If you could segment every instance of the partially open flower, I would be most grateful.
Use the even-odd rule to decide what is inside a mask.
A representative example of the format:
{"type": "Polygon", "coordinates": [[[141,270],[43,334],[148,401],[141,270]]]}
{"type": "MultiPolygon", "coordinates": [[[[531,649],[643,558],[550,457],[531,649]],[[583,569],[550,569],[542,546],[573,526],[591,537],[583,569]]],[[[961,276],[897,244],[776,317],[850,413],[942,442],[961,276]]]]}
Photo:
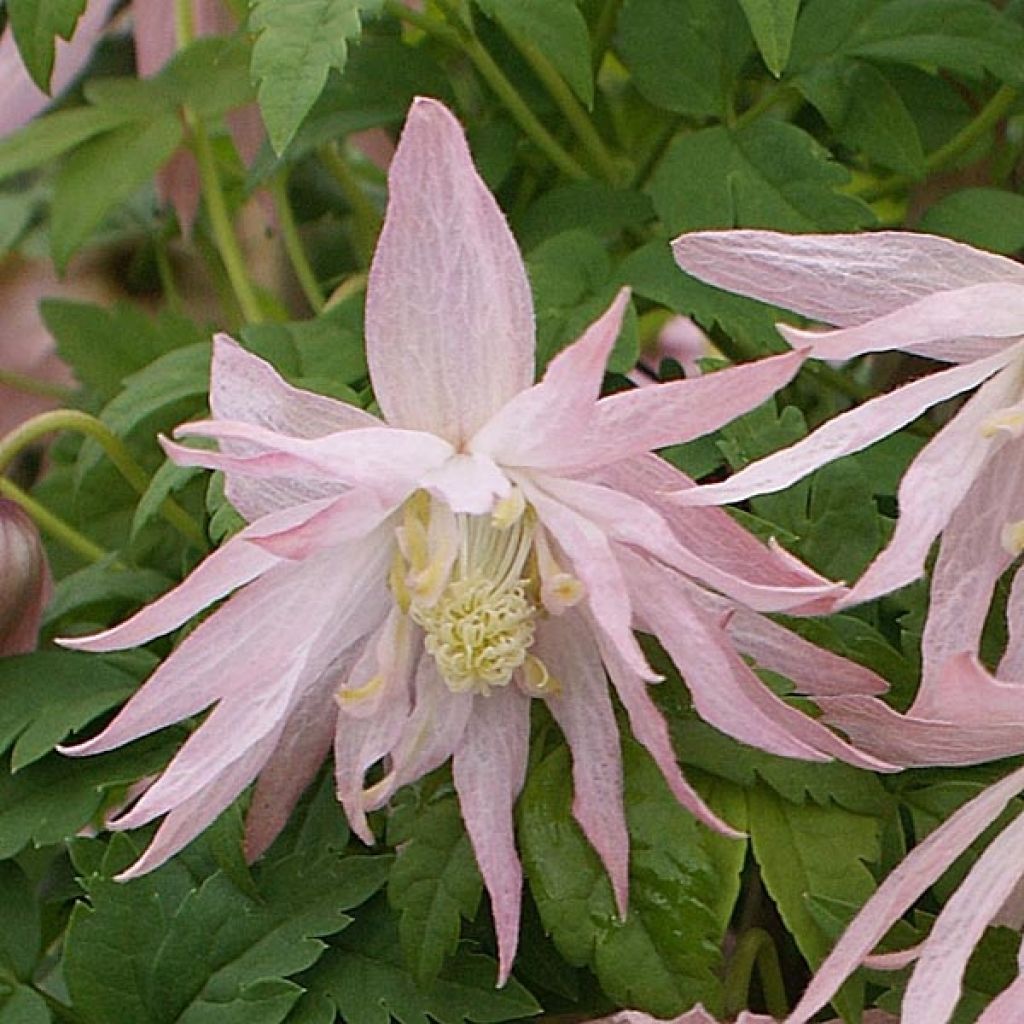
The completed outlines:
{"type": "Polygon", "coordinates": [[[20,506],[9,500],[0,498],[0,655],[27,653],[36,647],[42,612],[50,593],[50,574],[38,532],[34,524],[20,506]]]}

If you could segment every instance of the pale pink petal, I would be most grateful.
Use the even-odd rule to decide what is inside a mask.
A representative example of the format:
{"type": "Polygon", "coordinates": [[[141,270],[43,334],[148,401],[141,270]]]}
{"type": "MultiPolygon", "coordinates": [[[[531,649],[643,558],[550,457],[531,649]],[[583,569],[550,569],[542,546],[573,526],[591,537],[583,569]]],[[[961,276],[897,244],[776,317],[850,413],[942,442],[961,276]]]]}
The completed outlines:
{"type": "Polygon", "coordinates": [[[177,50],[177,39],[174,12],[164,0],[132,0],[133,33],[137,71],[140,77],[149,77],[159,72],[177,50]]]}
{"type": "Polygon", "coordinates": [[[987,848],[943,908],[931,930],[910,980],[901,1005],[901,1016],[904,1024],[946,1024],[960,998],[963,977],[967,962],[986,929],[1021,877],[1021,862],[1024,857],[1024,815],[1019,815],[987,848]]]}
{"type": "Polygon", "coordinates": [[[821,965],[786,1024],[804,1024],[827,1003],[844,981],[866,957],[889,929],[999,815],[1024,785],[1024,767],[991,786],[958,810],[916,847],[888,877],[856,916],[831,953],[821,965]]]}
{"type": "Polygon", "coordinates": [[[526,498],[535,509],[541,522],[565,553],[575,574],[586,587],[586,603],[600,629],[630,668],[646,680],[660,678],[650,668],[632,631],[632,607],[627,583],[604,532],[589,519],[534,486],[524,478],[517,478],[526,498]]]}
{"type": "Polygon", "coordinates": [[[1006,648],[997,670],[998,676],[1003,679],[1024,681],[1024,574],[1017,572],[1014,577],[1007,603],[1006,614],[1008,636],[1006,648]]]}
{"type": "Polygon", "coordinates": [[[367,356],[377,398],[386,419],[397,426],[436,432],[461,448],[498,408],[533,383],[534,335],[531,294],[521,256],[502,213],[474,167],[462,129],[452,114],[439,102],[418,97],[410,109],[389,174],[388,211],[370,271],[366,305],[367,356]]]}
{"type": "Polygon", "coordinates": [[[468,446],[471,451],[489,454],[506,466],[536,466],[549,464],[553,448],[560,449],[584,431],[595,411],[608,358],[619,332],[630,297],[629,290],[624,288],[601,317],[588,327],[580,339],[557,355],[550,363],[541,382],[517,394],[496,413],[474,436],[468,446]]]}
{"type": "Polygon", "coordinates": [[[537,477],[535,483],[558,502],[599,526],[607,538],[624,543],[647,552],[666,564],[757,610],[786,610],[804,605],[810,601],[838,597],[837,586],[826,581],[815,589],[803,580],[796,584],[777,583],[765,585],[724,571],[714,564],[703,560],[679,543],[662,516],[650,504],[620,491],[583,481],[537,477]]]}
{"type": "Polygon", "coordinates": [[[431,493],[442,498],[455,513],[463,513],[475,515],[484,514],[491,511],[496,500],[507,496],[511,486],[510,481],[491,458],[480,453],[460,454],[454,455],[435,468],[429,470],[420,477],[419,484],[431,493]]]}
{"type": "Polygon", "coordinates": [[[687,507],[678,505],[668,493],[694,487],[692,480],[657,455],[644,455],[615,463],[587,476],[592,479],[637,498],[655,509],[669,525],[678,542],[702,561],[733,577],[768,588],[806,588],[806,603],[787,609],[790,614],[816,613],[830,610],[831,606],[844,592],[828,580],[775,544],[766,545],[741,526],[725,511],[714,507],[687,507]]]}
{"type": "Polygon", "coordinates": [[[557,690],[546,698],[546,703],[565,736],[572,755],[574,800],[573,814],[608,871],[620,916],[625,918],[628,905],[629,840],[625,818],[620,741],[603,665],[589,629],[580,614],[570,611],[556,619],[541,623],[534,650],[556,682],[557,690]]]}
{"type": "Polygon", "coordinates": [[[887,394],[871,399],[860,406],[833,418],[806,438],[745,468],[725,482],[683,490],[673,496],[683,505],[722,504],[784,489],[820,467],[842,456],[860,451],[911,422],[929,408],[978,385],[1018,357],[1011,349],[984,360],[964,366],[953,367],[917,380],[887,394]]]}
{"type": "Polygon", "coordinates": [[[933,670],[925,680],[915,704],[906,715],[899,715],[882,702],[859,696],[816,698],[827,722],[843,730],[855,745],[879,757],[905,766],[964,765],[1016,755],[1024,748],[1024,685],[999,681],[989,674],[972,653],[964,652],[949,658],[940,670],[933,670]]]}
{"type": "Polygon", "coordinates": [[[87,65],[111,11],[118,0],[89,0],[69,43],[60,39],[56,40],[54,65],[49,95],[39,89],[25,70],[9,27],[0,40],[0,139],[21,127],[49,106],[53,98],[61,95],[87,65]]]}
{"type": "MultiPolygon", "coordinates": [[[[992,414],[1016,399],[1020,386],[1017,368],[1009,367],[984,385],[918,454],[902,478],[898,491],[899,518],[889,544],[870,565],[849,594],[840,602],[840,606],[868,600],[907,584],[924,573],[926,559],[932,543],[943,529],[987,462],[1008,439],[1002,431],[993,437],[983,428],[992,414]]],[[[972,367],[962,367],[935,375],[933,379],[957,373],[972,367]]]]}
{"type": "Polygon", "coordinates": [[[530,700],[513,685],[484,696],[477,696],[461,743],[453,756],[453,777],[467,831],[490,898],[499,948],[499,987],[505,984],[510,974],[518,940],[522,882],[522,871],[516,851],[513,820],[513,807],[524,782],[528,751],[530,700]]]}
{"type": "Polygon", "coordinates": [[[166,816],[143,855],[126,870],[114,877],[118,881],[129,881],[157,868],[185,847],[220,816],[227,808],[253,780],[267,761],[277,736],[272,733],[230,765],[228,769],[209,782],[202,792],[179,805],[166,816]]]}
{"type": "Polygon", "coordinates": [[[666,721],[647,693],[647,683],[624,662],[614,648],[598,634],[597,638],[602,657],[617,693],[629,717],[631,732],[653,758],[673,795],[698,821],[717,832],[732,838],[743,838],[744,834],[734,829],[715,814],[686,780],[680,769],[673,750],[666,721]]]}
{"type": "Polygon", "coordinates": [[[589,426],[584,435],[564,434],[560,444],[546,446],[527,465],[568,472],[576,472],[646,453],[653,449],[686,442],[711,433],[762,403],[793,378],[806,358],[804,350],[790,352],[690,379],[658,384],[610,395],[599,402],[589,426]]]}
{"type": "Polygon", "coordinates": [[[762,684],[735,651],[722,626],[707,618],[689,599],[686,591],[672,574],[638,556],[628,555],[626,559],[634,601],[645,627],[655,634],[682,673],[698,714],[717,729],[745,743],[776,754],[807,760],[827,760],[834,756],[861,767],[882,771],[886,766],[850,747],[818,722],[785,703],[762,684]]]}
{"type": "Polygon", "coordinates": [[[687,377],[698,376],[701,372],[698,359],[715,354],[712,343],[700,327],[689,317],[677,314],[668,320],[657,335],[655,347],[652,351],[642,353],[640,363],[656,376],[660,374],[661,367],[665,360],[672,360],[678,363],[687,377]]]}
{"type": "MultiPolygon", "coordinates": [[[[942,534],[939,555],[932,574],[928,613],[922,639],[923,676],[926,681],[954,654],[977,651],[996,584],[1013,559],[1001,542],[1002,531],[1007,524],[1024,518],[1024,475],[1019,470],[1024,453],[1024,444],[1006,443],[987,460],[973,484],[950,518],[942,534]]],[[[920,698],[913,711],[923,717],[933,717],[921,703],[920,698]]]]}
{"type": "Polygon", "coordinates": [[[754,230],[696,232],[678,237],[672,244],[676,260],[683,269],[707,283],[797,312],[812,319],[842,326],[857,324],[895,311],[929,294],[982,283],[1006,281],[1024,283],[1024,270],[1015,262],[948,239],[905,232],[877,232],[857,234],[800,235],[754,230]]]}
{"type": "Polygon", "coordinates": [[[1002,343],[993,347],[994,353],[1002,350],[1024,335],[1024,279],[1014,283],[979,284],[960,289],[939,292],[864,324],[830,332],[811,331],[780,325],[779,330],[794,347],[809,347],[815,359],[844,360],[864,354],[892,349],[909,350],[928,356],[934,346],[940,359],[942,353],[961,338],[1000,339],[1002,343]]]}
{"type": "Polygon", "coordinates": [[[162,205],[173,207],[182,233],[185,239],[190,239],[198,212],[201,195],[201,184],[198,168],[193,153],[186,149],[178,149],[157,173],[155,182],[158,197],[162,205]]]}
{"type": "Polygon", "coordinates": [[[200,712],[214,702],[235,693],[251,695],[256,685],[274,686],[276,673],[285,671],[294,646],[321,626],[336,645],[332,655],[339,655],[380,620],[388,597],[383,583],[391,553],[391,539],[385,531],[340,551],[334,557],[305,563],[281,563],[238,592],[217,613],[200,624],[146,682],[102,733],[63,752],[78,756],[106,751],[200,712]]]}

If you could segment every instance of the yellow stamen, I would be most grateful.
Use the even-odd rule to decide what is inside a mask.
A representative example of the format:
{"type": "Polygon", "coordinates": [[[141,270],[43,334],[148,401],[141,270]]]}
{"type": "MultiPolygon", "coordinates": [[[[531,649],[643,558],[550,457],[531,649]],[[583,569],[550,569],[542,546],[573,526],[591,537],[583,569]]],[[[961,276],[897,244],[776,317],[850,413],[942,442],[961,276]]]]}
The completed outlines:
{"type": "Polygon", "coordinates": [[[513,486],[508,495],[496,502],[491,517],[491,522],[495,529],[505,530],[517,523],[523,515],[526,509],[526,502],[522,490],[518,487],[513,486]]]}
{"type": "Polygon", "coordinates": [[[337,693],[336,698],[341,704],[350,704],[363,701],[377,693],[384,684],[384,677],[378,674],[361,686],[353,688],[342,687],[337,693]]]}
{"type": "Polygon", "coordinates": [[[981,426],[981,433],[984,438],[991,438],[1002,432],[1007,432],[1016,438],[1021,436],[1024,431],[1024,409],[1017,407],[1001,409],[986,419],[981,426]]]}
{"type": "Polygon", "coordinates": [[[1003,547],[1013,558],[1024,552],[1024,519],[1018,521],[1006,524],[1001,531],[1001,542],[1003,547]]]}
{"type": "Polygon", "coordinates": [[[522,688],[530,696],[538,697],[559,696],[562,692],[562,686],[559,680],[552,676],[542,661],[533,655],[527,655],[521,674],[522,688]]]}

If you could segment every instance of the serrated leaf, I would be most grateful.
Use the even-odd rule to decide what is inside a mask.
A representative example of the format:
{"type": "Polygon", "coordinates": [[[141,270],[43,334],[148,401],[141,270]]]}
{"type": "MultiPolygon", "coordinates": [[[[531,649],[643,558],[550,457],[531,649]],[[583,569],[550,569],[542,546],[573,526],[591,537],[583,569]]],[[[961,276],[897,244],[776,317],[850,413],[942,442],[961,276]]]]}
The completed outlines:
{"type": "Polygon", "coordinates": [[[511,34],[538,48],[559,71],[582,102],[589,108],[593,105],[594,88],[590,49],[590,38],[586,23],[574,0],[475,0],[478,6],[511,34]]]}
{"type": "Polygon", "coordinates": [[[61,578],[56,585],[53,596],[44,613],[44,625],[51,626],[63,620],[88,612],[92,621],[111,621],[118,612],[141,606],[173,585],[170,578],[154,570],[112,567],[110,558],[84,568],[61,578]]]}
{"type": "Polygon", "coordinates": [[[205,471],[200,467],[188,466],[179,466],[167,459],[153,475],[145,492],[141,495],[132,520],[131,533],[133,538],[158,515],[160,508],[165,500],[184,487],[192,480],[203,475],[205,471]]]}
{"type": "Polygon", "coordinates": [[[308,992],[286,1024],[308,1024],[333,1021],[335,1011],[349,1024],[390,1024],[392,1017],[403,1024],[461,1024],[465,1021],[487,1024],[531,1016],[541,1011],[534,998],[513,978],[503,989],[496,989],[496,964],[490,957],[462,952],[448,963],[438,979],[428,990],[417,986],[400,953],[396,919],[381,899],[367,905],[352,926],[335,939],[316,967],[299,979],[308,992]]]}
{"type": "Polygon", "coordinates": [[[404,956],[418,985],[428,987],[436,980],[445,962],[457,949],[463,917],[470,921],[476,913],[481,893],[481,881],[473,852],[464,828],[458,802],[454,795],[448,795],[429,804],[418,814],[398,853],[388,886],[389,901],[400,912],[399,935],[404,956]]]}
{"type": "Polygon", "coordinates": [[[17,985],[10,989],[0,982],[0,1024],[50,1024],[52,1017],[45,1001],[39,993],[26,985],[17,985]]]}
{"type": "Polygon", "coordinates": [[[79,729],[101,713],[120,703],[137,688],[137,680],[99,658],[68,651],[50,650],[0,659],[0,754],[12,747],[12,770],[16,772],[44,756],[70,733],[79,729]]]}
{"type": "Polygon", "coordinates": [[[279,155],[290,141],[323,89],[331,68],[342,71],[346,63],[349,41],[358,38],[361,32],[360,12],[379,10],[381,0],[252,0],[249,19],[250,29],[258,34],[253,50],[251,72],[258,85],[259,102],[270,140],[279,155]]]}
{"type": "Polygon", "coordinates": [[[945,196],[926,210],[918,226],[920,230],[949,237],[991,251],[1012,256],[1024,247],[1024,196],[995,188],[970,188],[959,190],[945,196]]]}
{"type": "Polygon", "coordinates": [[[0,193],[0,260],[18,244],[32,220],[40,203],[40,195],[31,189],[23,192],[11,193],[0,193]]]}
{"type": "MultiPolygon", "coordinates": [[[[0,866],[0,905],[3,909],[3,927],[0,931],[0,978],[12,976],[22,981],[30,980],[40,952],[41,942],[41,911],[32,883],[19,866],[11,861],[1,861],[0,866]]],[[[4,1013],[0,1011],[0,1023],[4,1018],[4,1013]]]]}
{"type": "Polygon", "coordinates": [[[811,136],[794,125],[774,120],[761,120],[734,132],[721,125],[679,137],[673,142],[648,187],[656,208],[670,233],[713,227],[759,227],[793,231],[850,230],[870,224],[874,218],[868,206],[835,190],[849,181],[846,169],[831,161],[828,154],[811,136]]]}
{"type": "Polygon", "coordinates": [[[629,740],[624,745],[627,814],[631,835],[630,904],[626,921],[619,921],[605,870],[571,817],[572,783],[567,750],[559,748],[532,769],[518,806],[519,842],[530,887],[545,927],[564,958],[574,966],[590,966],[610,999],[664,1018],[673,1017],[699,1001],[712,1008],[721,1002],[721,985],[717,976],[723,927],[717,908],[719,879],[705,843],[715,840],[677,803],[647,753],[629,740]]]}
{"type": "Polygon", "coordinates": [[[67,40],[71,38],[79,18],[85,8],[86,0],[7,0],[6,7],[11,29],[23,62],[36,85],[45,92],[49,92],[55,54],[55,41],[57,37],[67,40]]]}
{"type": "Polygon", "coordinates": [[[69,260],[114,207],[130,198],[170,157],[181,142],[183,129],[180,119],[175,114],[161,114],[148,121],[119,128],[82,144],[71,155],[58,173],[55,183],[51,224],[51,247],[54,261],[60,272],[65,269],[69,260]]]}
{"type": "Polygon", "coordinates": [[[546,239],[569,230],[585,230],[602,237],[614,236],[626,228],[639,229],[653,218],[654,212],[649,198],[641,192],[618,188],[599,182],[574,182],[546,191],[516,223],[516,235],[527,252],[546,239]]]}
{"type": "Polygon", "coordinates": [[[801,0],[740,0],[756,42],[768,69],[777,77],[784,71],[788,60],[797,15],[801,0]]]}
{"type": "Polygon", "coordinates": [[[625,0],[618,19],[618,50],[639,91],[650,102],[667,110],[697,118],[724,116],[736,78],[751,46],[751,39],[745,18],[735,0],[625,0]]]}
{"type": "MultiPolygon", "coordinates": [[[[753,849],[765,885],[803,956],[812,967],[818,966],[833,945],[837,935],[826,932],[807,906],[812,896],[846,901],[859,908],[877,887],[868,865],[876,863],[880,855],[880,824],[877,819],[852,813],[834,805],[796,804],[782,800],[762,786],[748,791],[748,825],[753,849]]],[[[847,982],[831,1002],[847,1020],[857,1020],[863,1003],[863,982],[855,979],[847,982]]]]}

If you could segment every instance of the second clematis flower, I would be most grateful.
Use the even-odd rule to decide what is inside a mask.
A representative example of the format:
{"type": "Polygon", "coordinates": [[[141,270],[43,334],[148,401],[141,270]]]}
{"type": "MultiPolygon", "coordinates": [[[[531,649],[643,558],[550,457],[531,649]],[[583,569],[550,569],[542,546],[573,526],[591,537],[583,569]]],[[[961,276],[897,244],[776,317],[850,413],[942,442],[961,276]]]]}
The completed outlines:
{"type": "Polygon", "coordinates": [[[660,495],[689,481],[649,450],[702,435],[759,403],[793,376],[803,359],[801,353],[599,399],[604,367],[630,299],[626,292],[534,382],[534,326],[530,287],[514,237],[475,169],[460,125],[441,103],[420,98],[411,109],[389,173],[389,206],[367,285],[366,343],[371,378],[383,417],[291,387],[270,367],[222,335],[214,343],[210,422],[185,424],[178,434],[217,439],[219,452],[164,444],[175,461],[225,471],[228,497],[250,525],[204,562],[183,584],[114,630],[67,645],[99,652],[136,645],[178,627],[205,606],[236,593],[187,637],[102,733],[69,753],[102,752],[216,705],[164,772],[115,827],[132,828],[166,815],[149,848],[123,878],[150,870],[184,847],[258,776],[247,824],[247,853],[255,857],[273,840],[333,745],[338,794],[355,832],[373,842],[366,816],[403,786],[450,760],[462,813],[492,904],[499,944],[501,981],[508,977],[517,941],[522,882],[511,814],[526,772],[531,701],[544,700],[572,747],[576,818],[607,866],[621,911],[627,906],[628,851],[618,734],[607,678],[611,679],[635,734],[656,760],[678,799],[707,825],[731,833],[684,780],[646,685],[655,679],[633,632],[636,627],[657,636],[684,673],[700,715],[734,737],[782,755],[878,765],[766,690],[737,651],[791,677],[805,692],[880,692],[885,684],[868,671],[803,642],[757,614],[757,610],[824,611],[843,592],[783,552],[759,543],[718,510],[674,510],[660,495]]]}

